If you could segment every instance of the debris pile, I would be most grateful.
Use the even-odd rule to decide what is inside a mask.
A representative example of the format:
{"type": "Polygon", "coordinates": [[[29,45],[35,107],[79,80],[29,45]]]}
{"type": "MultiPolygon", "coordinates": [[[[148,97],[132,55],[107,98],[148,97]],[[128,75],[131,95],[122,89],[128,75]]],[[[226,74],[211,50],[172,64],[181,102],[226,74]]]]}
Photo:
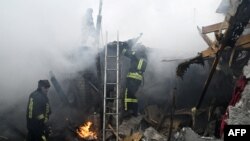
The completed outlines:
{"type": "MultiPolygon", "coordinates": [[[[228,124],[231,125],[250,125],[250,83],[248,83],[245,87],[245,88],[241,95],[241,98],[235,106],[229,106],[229,113],[228,124]]],[[[249,61],[247,66],[244,67],[244,72],[245,76],[249,77],[250,71],[250,61],[249,61]]]]}
{"type": "Polygon", "coordinates": [[[190,128],[182,128],[181,131],[177,132],[174,136],[174,139],[172,140],[177,141],[222,141],[222,140],[214,138],[215,137],[207,137],[201,136],[196,133],[190,128]]]}

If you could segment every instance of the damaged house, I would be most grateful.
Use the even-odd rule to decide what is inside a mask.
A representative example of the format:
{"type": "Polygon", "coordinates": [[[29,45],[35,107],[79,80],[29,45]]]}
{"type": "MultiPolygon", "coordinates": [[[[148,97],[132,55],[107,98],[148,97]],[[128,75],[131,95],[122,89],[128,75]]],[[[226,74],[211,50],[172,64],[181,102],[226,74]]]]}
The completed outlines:
{"type": "MultiPolygon", "coordinates": [[[[206,42],[208,47],[206,50],[199,52],[197,56],[189,59],[165,59],[159,55],[161,50],[149,47],[145,44],[140,42],[140,38],[144,38],[142,34],[136,37],[123,41],[119,40],[119,32],[115,41],[109,41],[106,32],[105,43],[101,47],[100,39],[102,19],[102,0],[100,0],[96,25],[94,25],[92,14],[92,8],[87,10],[85,17],[86,36],[84,36],[84,45],[76,51],[66,55],[68,59],[73,62],[79,61],[79,56],[87,56],[91,54],[88,67],[73,74],[69,74],[65,79],[58,79],[56,73],[49,71],[49,77],[50,81],[53,86],[50,97],[51,105],[55,110],[50,119],[53,132],[49,138],[52,141],[93,141],[97,140],[118,141],[142,141],[146,140],[167,141],[200,141],[211,140],[215,141],[223,140],[223,130],[225,125],[250,124],[250,98],[249,91],[250,87],[248,83],[250,76],[250,65],[249,61],[250,55],[249,49],[250,45],[250,26],[249,22],[250,16],[250,0],[223,0],[216,12],[225,14],[225,20],[214,24],[202,27],[197,27],[202,39],[206,42]],[[147,59],[141,61],[140,56],[137,56],[136,71],[141,71],[145,67],[139,78],[141,82],[135,91],[136,95],[136,99],[132,99],[127,98],[128,84],[128,77],[134,62],[123,53],[127,50],[132,50],[132,55],[139,54],[144,51],[147,59]],[[128,99],[133,103],[138,103],[138,115],[135,115],[126,117],[124,110],[128,99]]],[[[9,113],[14,112],[13,107],[1,113],[0,122],[0,141],[10,141],[25,140],[27,132],[25,124],[16,125],[11,122],[12,118],[9,113]]]]}

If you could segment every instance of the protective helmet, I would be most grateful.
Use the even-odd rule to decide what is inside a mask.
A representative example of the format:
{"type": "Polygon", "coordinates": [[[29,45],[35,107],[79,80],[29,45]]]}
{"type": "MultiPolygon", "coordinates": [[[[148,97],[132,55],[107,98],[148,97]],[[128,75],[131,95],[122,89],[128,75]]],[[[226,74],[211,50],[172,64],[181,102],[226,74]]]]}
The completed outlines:
{"type": "Polygon", "coordinates": [[[45,87],[45,88],[49,88],[50,86],[50,84],[48,80],[39,80],[38,83],[38,88],[45,87]]]}

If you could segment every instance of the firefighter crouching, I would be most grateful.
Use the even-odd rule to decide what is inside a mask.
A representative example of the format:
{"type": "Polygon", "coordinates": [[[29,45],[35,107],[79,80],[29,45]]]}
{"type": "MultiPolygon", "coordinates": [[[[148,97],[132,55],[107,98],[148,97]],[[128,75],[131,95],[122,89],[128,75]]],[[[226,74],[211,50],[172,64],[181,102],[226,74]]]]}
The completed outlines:
{"type": "Polygon", "coordinates": [[[48,137],[51,132],[49,127],[47,124],[47,122],[51,113],[51,111],[48,96],[47,98],[48,91],[50,87],[50,84],[48,80],[39,80],[37,90],[36,90],[30,94],[28,103],[26,117],[27,121],[27,125],[28,131],[27,141],[47,141],[48,139],[48,137]]]}
{"type": "Polygon", "coordinates": [[[130,68],[126,78],[126,86],[124,98],[124,117],[127,117],[133,115],[133,116],[137,116],[138,114],[138,100],[135,95],[139,88],[143,79],[143,74],[146,68],[147,64],[146,47],[145,47],[142,45],[137,44],[137,50],[135,51],[133,51],[129,48],[125,48],[122,50],[122,54],[127,57],[130,58],[130,68]]]}

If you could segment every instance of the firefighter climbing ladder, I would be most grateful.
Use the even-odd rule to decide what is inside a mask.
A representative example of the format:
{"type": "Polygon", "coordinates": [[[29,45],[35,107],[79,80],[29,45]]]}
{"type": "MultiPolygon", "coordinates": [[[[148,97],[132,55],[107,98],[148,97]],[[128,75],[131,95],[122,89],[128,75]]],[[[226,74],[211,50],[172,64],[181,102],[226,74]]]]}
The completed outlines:
{"type": "Polygon", "coordinates": [[[119,35],[117,31],[117,36],[116,53],[113,53],[113,55],[111,55],[111,47],[108,47],[107,42],[108,35],[106,32],[106,37],[105,56],[104,77],[104,88],[103,107],[103,141],[105,141],[107,133],[113,134],[114,132],[116,139],[116,141],[118,141],[119,136],[118,138],[119,114],[119,35]],[[115,94],[108,93],[108,88],[112,87],[112,85],[115,89],[115,94]],[[111,79],[112,77],[113,79],[115,74],[116,75],[116,79],[115,82],[112,82],[111,79]],[[113,121],[115,121],[112,126],[112,124],[109,120],[111,117],[113,121]],[[114,67],[112,68],[110,63],[115,64],[115,69],[114,67]],[[109,104],[112,103],[111,105],[109,104]]]}

